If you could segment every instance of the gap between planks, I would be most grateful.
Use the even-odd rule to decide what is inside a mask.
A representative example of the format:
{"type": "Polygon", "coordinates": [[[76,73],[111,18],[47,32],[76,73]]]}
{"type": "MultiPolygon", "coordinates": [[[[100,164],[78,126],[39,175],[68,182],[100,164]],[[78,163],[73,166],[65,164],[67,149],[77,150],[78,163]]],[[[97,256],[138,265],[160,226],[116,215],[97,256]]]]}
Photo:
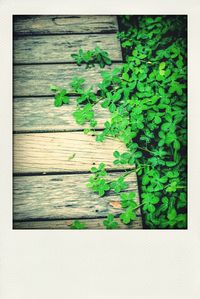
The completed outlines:
{"type": "MultiPolygon", "coordinates": [[[[13,208],[15,221],[48,220],[68,219],[91,218],[107,217],[109,213],[119,216],[123,211],[120,204],[120,194],[124,192],[128,192],[132,191],[136,193],[136,201],[139,205],[139,198],[137,186],[137,178],[135,172],[125,178],[125,180],[128,185],[126,189],[118,194],[113,191],[107,192],[105,196],[101,197],[86,186],[89,180],[90,174],[74,175],[56,175],[50,176],[48,175],[39,177],[37,176],[32,177],[28,176],[18,177],[14,177],[13,189],[14,203],[13,208]]],[[[117,173],[109,173],[107,177],[108,180],[116,180],[121,174],[117,173]]],[[[137,210],[137,215],[141,215],[140,209],[137,210]]]]}
{"type": "MultiPolygon", "coordinates": [[[[13,224],[13,228],[16,229],[66,229],[70,229],[69,225],[73,222],[70,220],[55,220],[53,221],[38,221],[32,222],[34,221],[26,222],[14,222],[13,224]]],[[[81,222],[85,224],[88,230],[89,229],[94,229],[92,230],[101,229],[105,229],[105,228],[103,224],[103,220],[105,220],[105,218],[100,218],[102,219],[81,219],[81,222]]],[[[131,224],[127,225],[125,225],[121,222],[119,218],[115,218],[115,222],[116,220],[119,224],[118,230],[119,229],[142,229],[142,223],[141,216],[138,216],[136,220],[134,220],[131,224]]]]}

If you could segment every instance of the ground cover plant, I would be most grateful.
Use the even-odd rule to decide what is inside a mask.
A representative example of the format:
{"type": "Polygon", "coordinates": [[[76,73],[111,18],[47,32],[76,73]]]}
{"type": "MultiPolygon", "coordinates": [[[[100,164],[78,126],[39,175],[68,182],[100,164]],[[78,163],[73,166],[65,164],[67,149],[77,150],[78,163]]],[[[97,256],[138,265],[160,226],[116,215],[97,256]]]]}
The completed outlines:
{"type": "Polygon", "coordinates": [[[73,54],[71,55],[74,59],[77,64],[77,65],[86,64],[86,68],[89,68],[95,65],[95,63],[98,63],[102,69],[103,67],[104,69],[105,65],[110,65],[111,63],[111,61],[109,57],[107,52],[103,50],[96,46],[94,50],[89,50],[85,52],[81,49],[80,48],[77,54],[73,54]]]}
{"type": "MultiPolygon", "coordinates": [[[[186,16],[121,16],[119,21],[122,29],[118,34],[123,49],[124,61],[121,67],[115,68],[111,71],[102,71],[102,80],[99,84],[97,94],[93,90],[93,86],[85,90],[84,85],[85,79],[76,77],[72,79],[70,92],[77,94],[77,107],[73,114],[77,124],[89,123],[89,128],[84,130],[85,134],[96,134],[96,142],[102,142],[107,138],[117,138],[126,145],[127,150],[123,153],[113,151],[113,163],[131,166],[135,165],[135,169],[124,173],[113,181],[109,181],[106,166],[103,162],[97,167],[91,167],[91,176],[87,186],[102,197],[110,190],[119,193],[127,188],[126,176],[135,171],[138,177],[141,201],[139,205],[135,202],[135,192],[124,192],[120,195],[121,205],[124,210],[119,219],[125,224],[129,224],[136,219],[136,210],[141,207],[144,220],[144,228],[168,229],[187,228],[187,61],[186,16]],[[103,131],[94,131],[97,123],[94,117],[94,106],[100,102],[102,109],[108,109],[111,113],[111,119],[105,122],[103,131]]],[[[106,52],[99,48],[85,53],[81,50],[72,56],[78,64],[85,63],[87,67],[92,67],[93,63],[99,63],[101,68],[112,62],[106,52]]],[[[55,107],[70,103],[66,89],[58,88],[52,85],[52,90],[56,91],[55,100],[55,107]]],[[[110,213],[107,219],[102,222],[106,229],[117,229],[118,223],[110,213]]],[[[85,228],[80,221],[72,224],[72,228],[85,228]]]]}

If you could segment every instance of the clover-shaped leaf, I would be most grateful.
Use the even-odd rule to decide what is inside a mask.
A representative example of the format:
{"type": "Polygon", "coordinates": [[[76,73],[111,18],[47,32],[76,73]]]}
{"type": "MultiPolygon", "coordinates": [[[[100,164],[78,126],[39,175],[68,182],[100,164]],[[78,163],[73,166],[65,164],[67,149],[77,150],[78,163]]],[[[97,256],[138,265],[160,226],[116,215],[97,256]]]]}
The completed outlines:
{"type": "Polygon", "coordinates": [[[70,226],[71,229],[86,229],[87,228],[85,224],[86,223],[83,223],[78,220],[74,220],[72,224],[70,226]]]}
{"type": "Polygon", "coordinates": [[[111,183],[111,185],[110,185],[113,190],[117,193],[118,193],[123,190],[127,188],[128,185],[125,181],[124,183],[124,179],[122,176],[120,177],[116,180],[111,183]]]}
{"type": "Polygon", "coordinates": [[[136,213],[132,207],[128,207],[125,212],[120,215],[120,219],[124,224],[128,224],[132,221],[136,219],[137,215],[136,217],[136,213]]]}
{"type": "Polygon", "coordinates": [[[103,221],[103,225],[107,228],[105,229],[114,229],[118,228],[119,225],[118,222],[114,221],[114,216],[113,214],[109,214],[106,220],[103,221]]]}

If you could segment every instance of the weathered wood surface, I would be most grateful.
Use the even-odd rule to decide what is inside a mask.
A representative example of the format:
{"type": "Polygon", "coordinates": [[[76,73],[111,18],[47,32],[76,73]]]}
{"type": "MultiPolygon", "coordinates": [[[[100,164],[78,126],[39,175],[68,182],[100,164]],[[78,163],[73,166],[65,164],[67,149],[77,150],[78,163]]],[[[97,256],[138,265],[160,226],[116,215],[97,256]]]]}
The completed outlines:
{"type": "MultiPolygon", "coordinates": [[[[69,225],[73,222],[70,220],[55,220],[53,221],[42,221],[18,222],[14,222],[13,224],[13,228],[16,229],[70,229],[69,225]]],[[[103,220],[106,218],[101,218],[103,219],[81,219],[81,222],[86,224],[87,229],[106,229],[103,225],[103,220]]],[[[136,220],[130,224],[129,225],[125,225],[121,222],[119,218],[114,219],[119,223],[119,225],[118,229],[142,229],[142,223],[141,216],[138,216],[136,220]]]]}
{"type": "Polygon", "coordinates": [[[14,33],[22,35],[27,34],[53,34],[86,33],[91,33],[96,32],[94,33],[116,32],[118,29],[117,19],[116,16],[106,16],[104,15],[100,16],[90,15],[88,16],[84,15],[80,16],[76,15],[71,16],[61,15],[37,15],[33,16],[14,16],[14,33]]]}
{"type": "MultiPolygon", "coordinates": [[[[117,172],[121,167],[113,165],[113,151],[125,152],[126,148],[121,142],[109,139],[102,143],[97,143],[94,136],[88,136],[80,132],[66,132],[80,130],[85,126],[78,126],[71,115],[75,107],[74,102],[76,97],[70,96],[71,104],[58,108],[54,107],[52,93],[49,88],[52,84],[67,88],[69,93],[72,93],[69,84],[74,76],[86,78],[86,88],[94,84],[94,91],[96,92],[98,83],[102,81],[100,73],[106,70],[111,70],[116,67],[121,67],[121,50],[119,42],[114,34],[118,29],[116,16],[43,16],[14,16],[14,37],[14,97],[14,131],[21,134],[14,134],[14,155],[13,204],[14,222],[13,227],[19,229],[68,229],[72,219],[81,219],[89,229],[104,229],[102,222],[109,213],[113,213],[118,218],[122,210],[120,203],[120,197],[111,191],[101,198],[85,186],[90,175],[82,172],[87,171],[93,166],[102,162],[106,164],[107,169],[117,171],[109,175],[113,178],[119,177],[121,173],[117,172]],[[112,61],[120,61],[102,70],[99,66],[87,70],[84,65],[80,67],[72,63],[71,54],[76,52],[81,47],[85,50],[91,49],[98,45],[108,52],[112,61]]],[[[104,123],[109,117],[108,111],[97,106],[95,109],[96,117],[99,123],[97,128],[102,128],[104,123]]],[[[127,191],[135,191],[139,202],[136,174],[133,173],[125,178],[128,183],[127,191]]],[[[142,229],[142,222],[140,210],[138,210],[137,220],[127,227],[120,222],[120,229],[142,229]]]]}
{"type": "MultiPolygon", "coordinates": [[[[61,107],[55,107],[53,98],[15,98],[13,103],[14,127],[14,132],[28,132],[32,131],[36,132],[51,131],[61,131],[65,132],[75,130],[81,130],[85,128],[89,127],[88,124],[82,125],[78,125],[72,115],[76,108],[76,97],[70,97],[70,105],[64,105],[61,107]]],[[[98,102],[98,104],[94,106],[95,118],[98,122],[97,129],[103,129],[105,121],[110,120],[110,114],[108,109],[103,109],[98,102]]]]}
{"type": "Polygon", "coordinates": [[[31,96],[50,95],[55,94],[49,90],[52,84],[58,86],[67,88],[70,93],[70,83],[74,76],[86,78],[85,86],[86,88],[94,84],[94,90],[96,90],[98,84],[102,81],[101,72],[107,70],[107,71],[111,70],[116,66],[120,67],[122,65],[119,63],[114,63],[110,66],[106,66],[103,70],[97,64],[94,68],[86,69],[85,65],[79,66],[73,64],[47,65],[14,65],[14,96],[31,96]]]}
{"type": "Polygon", "coordinates": [[[103,143],[95,141],[95,137],[83,134],[83,132],[64,132],[60,133],[48,133],[14,134],[14,172],[17,173],[52,172],[60,172],[87,171],[95,164],[97,165],[102,162],[106,163],[106,168],[111,170],[119,169],[119,166],[113,164],[114,157],[113,156],[113,151],[117,149],[120,153],[126,151],[125,145],[117,140],[109,139],[105,140],[103,143]]]}
{"type": "MultiPolygon", "coordinates": [[[[14,217],[15,221],[23,220],[46,219],[71,219],[105,217],[110,213],[112,213],[117,216],[123,211],[120,205],[120,196],[112,191],[110,191],[105,197],[100,197],[90,189],[86,187],[90,176],[90,174],[83,174],[79,175],[73,174],[71,175],[57,175],[35,176],[30,176],[14,177],[14,217]]],[[[124,179],[128,184],[126,191],[132,191],[136,192],[136,199],[139,204],[139,201],[137,187],[137,179],[135,173],[132,173],[124,179]]],[[[123,173],[112,173],[114,174],[109,174],[108,179],[113,180],[118,178],[123,173]]],[[[137,214],[140,215],[140,210],[138,209],[137,214]]]]}
{"type": "Polygon", "coordinates": [[[108,52],[110,58],[112,58],[112,61],[122,61],[122,58],[119,40],[117,39],[116,34],[94,34],[92,35],[80,35],[58,36],[20,36],[15,38],[14,43],[14,60],[15,64],[32,63],[57,63],[74,62],[74,60],[71,56],[71,54],[77,53],[81,47],[85,51],[94,49],[97,46],[104,50],[108,52]]]}

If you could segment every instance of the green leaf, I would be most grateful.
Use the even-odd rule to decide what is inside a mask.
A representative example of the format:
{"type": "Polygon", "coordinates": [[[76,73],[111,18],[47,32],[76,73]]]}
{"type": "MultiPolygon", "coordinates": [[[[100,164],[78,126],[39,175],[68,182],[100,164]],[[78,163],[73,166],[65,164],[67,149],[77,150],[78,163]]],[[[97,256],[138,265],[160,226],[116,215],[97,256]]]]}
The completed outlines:
{"type": "Polygon", "coordinates": [[[147,185],[150,181],[149,177],[146,175],[145,174],[142,178],[142,183],[143,185],[147,185]]]}
{"type": "Polygon", "coordinates": [[[105,229],[114,229],[118,228],[119,225],[118,222],[114,221],[114,216],[113,214],[109,214],[106,220],[103,221],[103,225],[107,228],[105,229]]]}
{"type": "Polygon", "coordinates": [[[58,96],[59,97],[55,97],[54,104],[57,108],[58,107],[62,106],[62,98],[58,96]]]}
{"type": "Polygon", "coordinates": [[[123,208],[127,208],[129,207],[133,209],[137,208],[137,204],[135,200],[136,195],[135,192],[131,192],[127,193],[124,193],[120,194],[121,202],[122,209],[123,208]]]}
{"type": "Polygon", "coordinates": [[[160,69],[159,72],[160,75],[163,76],[165,75],[165,70],[160,69]]]}
{"type": "Polygon", "coordinates": [[[105,135],[104,134],[100,134],[96,136],[96,141],[99,142],[103,142],[105,139],[105,135]]]}
{"type": "Polygon", "coordinates": [[[74,220],[72,224],[70,226],[71,229],[86,229],[86,225],[78,220],[74,220]]]}
{"type": "Polygon", "coordinates": [[[154,120],[156,124],[160,124],[161,123],[161,119],[157,114],[154,119],[154,120]]]}
{"type": "Polygon", "coordinates": [[[178,208],[181,208],[186,207],[187,203],[186,197],[186,193],[182,192],[181,191],[177,205],[178,208]]]}
{"type": "Polygon", "coordinates": [[[166,64],[165,62],[161,62],[159,65],[159,70],[163,70],[165,68],[166,64]]]}
{"type": "Polygon", "coordinates": [[[177,214],[175,208],[173,208],[169,210],[167,216],[168,219],[170,220],[174,220],[176,218],[177,214]]]}
{"type": "Polygon", "coordinates": [[[92,173],[94,173],[98,171],[99,170],[95,167],[92,167],[91,170],[92,173]]]}
{"type": "Polygon", "coordinates": [[[113,181],[110,186],[111,186],[112,189],[117,193],[118,193],[123,190],[127,188],[127,186],[128,186],[126,182],[124,182],[124,179],[121,175],[117,180],[113,181]]]}
{"type": "Polygon", "coordinates": [[[175,140],[173,144],[173,146],[175,150],[179,150],[181,146],[179,141],[177,140],[175,140]]]}
{"type": "Polygon", "coordinates": [[[125,81],[129,81],[129,75],[127,73],[123,73],[122,77],[125,81]]]}
{"type": "Polygon", "coordinates": [[[101,104],[102,108],[107,108],[108,107],[110,103],[110,99],[108,99],[104,100],[101,104]]]}
{"type": "Polygon", "coordinates": [[[56,85],[51,85],[50,88],[50,90],[55,92],[59,91],[59,87],[55,86],[56,85]]]}
{"type": "Polygon", "coordinates": [[[116,106],[113,102],[109,107],[110,112],[112,113],[116,110],[116,106]]]}
{"type": "Polygon", "coordinates": [[[105,65],[109,65],[111,64],[111,60],[108,56],[108,53],[98,47],[97,46],[94,50],[90,50],[85,52],[81,49],[80,48],[78,54],[71,54],[71,56],[75,61],[78,65],[80,65],[84,63],[86,64],[86,68],[90,68],[90,67],[94,66],[94,63],[99,64],[100,68],[104,68],[105,65]]]}
{"type": "Polygon", "coordinates": [[[120,153],[118,151],[114,151],[113,155],[115,158],[119,158],[120,157],[120,153]]]}
{"type": "Polygon", "coordinates": [[[166,166],[171,167],[172,167],[176,165],[176,162],[172,161],[167,161],[166,164],[166,166]]]}
{"type": "Polygon", "coordinates": [[[62,97],[62,102],[65,104],[69,104],[69,97],[65,96],[62,97]]]}
{"type": "Polygon", "coordinates": [[[93,128],[97,126],[97,121],[93,119],[91,120],[90,121],[90,126],[93,128]]]}
{"type": "Polygon", "coordinates": [[[139,91],[143,92],[145,89],[144,84],[140,82],[138,82],[137,87],[138,91],[139,91]]]}
{"type": "Polygon", "coordinates": [[[132,221],[136,219],[137,217],[135,212],[133,208],[132,207],[128,207],[130,208],[127,208],[125,212],[120,215],[120,219],[123,223],[127,225],[128,224],[132,221]]]}

